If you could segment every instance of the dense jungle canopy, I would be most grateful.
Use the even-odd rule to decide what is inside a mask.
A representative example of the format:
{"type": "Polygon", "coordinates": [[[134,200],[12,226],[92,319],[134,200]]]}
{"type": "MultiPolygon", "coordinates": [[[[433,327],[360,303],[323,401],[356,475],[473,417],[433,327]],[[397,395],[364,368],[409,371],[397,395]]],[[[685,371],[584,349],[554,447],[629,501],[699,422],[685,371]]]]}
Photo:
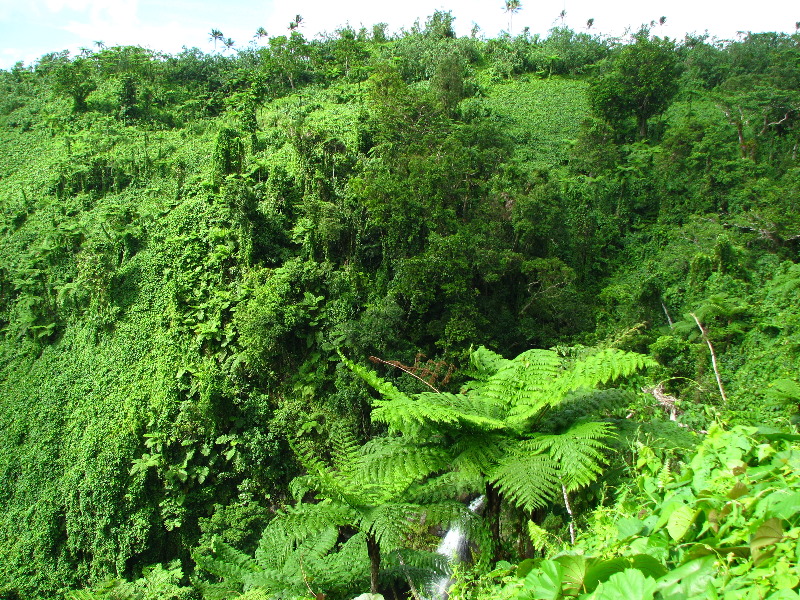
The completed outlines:
{"type": "Polygon", "coordinates": [[[800,395],[800,34],[751,33],[729,42],[698,35],[671,41],[647,25],[623,40],[557,26],[547,36],[455,37],[450,13],[438,11],[409,30],[390,36],[382,25],[307,39],[297,23],[276,38],[257,35],[248,46],[166,55],[139,47],[96,48],[75,56],[59,51],[0,75],[0,598],[296,598],[322,594],[342,600],[370,591],[390,597],[425,596],[425,580],[448,569],[435,551],[440,532],[457,522],[471,534],[473,561],[457,573],[453,598],[710,598],[798,598],[799,449],[794,420],[800,395]],[[487,505],[480,515],[468,512],[464,503],[483,493],[487,505]]]}

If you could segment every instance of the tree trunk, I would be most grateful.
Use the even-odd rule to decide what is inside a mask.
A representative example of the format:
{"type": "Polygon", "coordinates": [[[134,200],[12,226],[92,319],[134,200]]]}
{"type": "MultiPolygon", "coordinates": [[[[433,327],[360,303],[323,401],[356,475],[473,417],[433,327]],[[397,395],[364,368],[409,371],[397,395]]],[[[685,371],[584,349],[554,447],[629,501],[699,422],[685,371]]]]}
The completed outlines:
{"type": "Polygon", "coordinates": [[[378,581],[380,569],[380,547],[373,533],[367,533],[366,538],[368,555],[370,562],[370,578],[371,594],[378,594],[378,581]]]}
{"type": "Polygon", "coordinates": [[[717,361],[716,354],[712,345],[706,328],[701,323],[698,317],[693,313],[689,313],[694,319],[701,333],[702,338],[706,343],[709,349],[711,357],[712,365],[716,380],[723,403],[723,405],[727,407],[727,397],[723,387],[717,361]]]}
{"type": "Polygon", "coordinates": [[[489,529],[490,536],[492,540],[492,560],[496,562],[501,559],[500,552],[500,520],[501,498],[499,492],[491,483],[486,483],[486,510],[485,514],[489,529]]]}
{"type": "Polygon", "coordinates": [[[648,120],[647,117],[641,115],[637,115],[638,127],[638,134],[640,140],[644,140],[647,136],[647,124],[648,120]]]}

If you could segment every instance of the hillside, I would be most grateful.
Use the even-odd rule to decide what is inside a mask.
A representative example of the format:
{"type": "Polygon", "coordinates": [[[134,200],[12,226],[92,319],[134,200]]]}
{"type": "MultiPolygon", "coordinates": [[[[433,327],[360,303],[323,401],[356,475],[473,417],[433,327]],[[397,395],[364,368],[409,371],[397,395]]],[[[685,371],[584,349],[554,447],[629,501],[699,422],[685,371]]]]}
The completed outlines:
{"type": "MultiPolygon", "coordinates": [[[[712,423],[765,425],[794,433],[800,324],[798,117],[800,113],[799,36],[755,34],[723,46],[692,37],[678,43],[641,31],[623,44],[558,28],[547,38],[455,38],[445,13],[435,13],[423,29],[394,38],[346,29],[312,42],[295,30],[230,56],[193,49],[172,57],[135,47],[108,48],[79,57],[51,53],[32,66],[0,72],[0,533],[0,598],[44,598],[99,584],[108,577],[135,582],[149,565],[163,565],[183,594],[197,594],[220,573],[194,566],[223,542],[251,556],[273,515],[293,504],[290,482],[311,469],[305,449],[335,463],[341,438],[358,445],[399,434],[395,426],[371,417],[380,396],[342,357],[374,368],[406,395],[437,389],[457,397],[461,384],[489,376],[470,362],[480,345],[509,358],[532,348],[557,348],[566,372],[597,351],[647,354],[647,373],[624,369],[581,385],[626,391],[613,407],[601,405],[597,417],[632,435],[634,421],[655,437],[677,435],[654,395],[640,392],[660,383],[686,430],[707,430],[712,423]],[[635,70],[638,64],[660,65],[651,74],[635,70]]],[[[502,491],[486,557],[521,558],[528,552],[515,523],[566,514],[558,497],[533,507],[502,491]]],[[[585,515],[597,503],[596,474],[570,492],[585,515]]],[[[367,568],[328,593],[338,598],[366,591],[371,575],[367,568]]],[[[476,494],[487,483],[461,482],[435,492],[450,501],[476,494]]],[[[430,550],[433,531],[418,531],[406,546],[430,550]]],[[[544,411],[523,438],[553,429],[544,411]]],[[[406,579],[387,569],[383,585],[406,586],[406,579]]],[[[600,461],[620,478],[621,459],[600,461]]]]}

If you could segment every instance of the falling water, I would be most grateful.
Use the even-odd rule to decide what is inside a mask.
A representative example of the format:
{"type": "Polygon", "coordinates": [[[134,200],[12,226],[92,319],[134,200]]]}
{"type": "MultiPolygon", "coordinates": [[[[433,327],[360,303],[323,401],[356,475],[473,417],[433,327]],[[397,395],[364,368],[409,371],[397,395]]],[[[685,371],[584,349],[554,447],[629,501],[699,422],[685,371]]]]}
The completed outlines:
{"type": "MultiPolygon", "coordinates": [[[[447,557],[451,566],[456,563],[464,559],[466,555],[468,540],[460,525],[456,524],[449,529],[442,539],[437,549],[437,553],[447,557]]],[[[429,600],[446,600],[452,580],[450,575],[446,575],[436,582],[431,585],[428,596],[429,600]]],[[[468,508],[473,512],[479,511],[483,506],[485,500],[485,496],[480,496],[471,502],[468,508]]]]}

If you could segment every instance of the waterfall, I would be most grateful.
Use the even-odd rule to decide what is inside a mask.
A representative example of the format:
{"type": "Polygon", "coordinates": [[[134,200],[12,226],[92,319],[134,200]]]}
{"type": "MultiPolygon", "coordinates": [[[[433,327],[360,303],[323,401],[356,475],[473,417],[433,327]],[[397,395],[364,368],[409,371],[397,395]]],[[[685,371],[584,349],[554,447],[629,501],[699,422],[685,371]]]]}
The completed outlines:
{"type": "MultiPolygon", "coordinates": [[[[446,556],[451,566],[465,559],[466,555],[468,540],[459,524],[455,524],[444,535],[437,549],[437,553],[446,556]]],[[[452,581],[450,574],[441,578],[430,586],[427,596],[427,600],[446,600],[449,588],[452,581]]],[[[468,507],[471,512],[476,512],[482,509],[485,501],[485,496],[479,496],[470,503],[468,507]]]]}

